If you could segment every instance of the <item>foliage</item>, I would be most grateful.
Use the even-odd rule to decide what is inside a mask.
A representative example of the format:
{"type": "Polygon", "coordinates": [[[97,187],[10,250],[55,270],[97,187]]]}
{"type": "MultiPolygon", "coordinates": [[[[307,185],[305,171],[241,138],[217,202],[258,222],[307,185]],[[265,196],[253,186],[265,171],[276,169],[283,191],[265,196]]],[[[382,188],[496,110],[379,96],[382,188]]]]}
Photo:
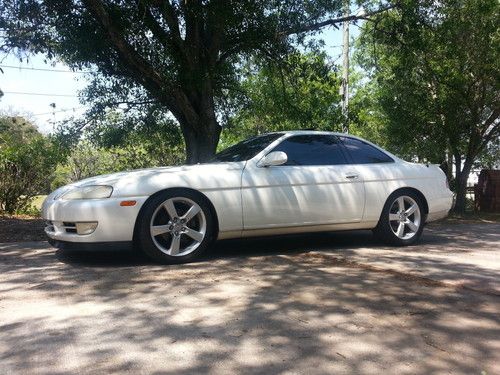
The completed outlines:
{"type": "Polygon", "coordinates": [[[498,94],[500,87],[500,32],[498,24],[500,6],[497,0],[423,1],[405,0],[399,9],[391,11],[389,16],[367,24],[360,38],[361,53],[359,59],[363,68],[367,70],[374,85],[371,92],[376,96],[372,108],[384,115],[374,117],[387,123],[386,135],[391,149],[400,155],[438,163],[447,159],[447,152],[454,156],[457,182],[457,210],[463,210],[465,206],[465,186],[473,163],[489,144],[500,135],[500,98],[498,94]]]}
{"type": "Polygon", "coordinates": [[[128,170],[143,168],[157,165],[156,160],[152,159],[146,150],[141,145],[135,146],[129,145],[120,147],[104,148],[98,148],[94,146],[88,141],[83,140],[72,149],[70,154],[65,161],[59,164],[56,169],[51,184],[52,189],[93,176],[128,170]]]}
{"type": "Polygon", "coordinates": [[[359,136],[377,144],[378,145],[387,149],[394,149],[390,143],[391,137],[387,130],[387,119],[383,110],[377,101],[378,97],[377,92],[378,87],[375,81],[364,81],[362,74],[358,73],[351,74],[350,79],[354,94],[350,101],[349,116],[350,125],[349,129],[350,133],[359,136]]]}
{"type": "Polygon", "coordinates": [[[0,137],[8,135],[10,140],[17,142],[22,142],[30,140],[39,135],[39,133],[35,125],[34,125],[21,116],[14,115],[10,115],[3,113],[5,114],[0,115],[0,137]]]}
{"type": "MultiPolygon", "coordinates": [[[[331,18],[339,15],[342,0],[282,0],[278,1],[256,0],[165,1],[147,0],[132,1],[112,0],[15,0],[2,2],[4,6],[0,16],[0,30],[4,31],[2,51],[41,52],[50,58],[57,57],[73,68],[95,69],[94,82],[85,96],[114,107],[120,103],[156,106],[175,117],[179,124],[185,141],[188,163],[209,159],[215,151],[221,130],[218,115],[228,93],[239,81],[238,75],[242,57],[258,56],[262,59],[277,61],[293,50],[297,44],[308,44],[308,37],[321,28],[339,22],[331,18]]],[[[364,1],[372,10],[375,1],[364,1]]]]}
{"type": "MultiPolygon", "coordinates": [[[[271,63],[262,65],[255,71],[250,64],[246,68],[246,75],[241,85],[245,100],[241,108],[231,119],[230,124],[224,132],[228,131],[232,134],[235,129],[239,139],[265,132],[296,129],[314,128],[320,130],[340,130],[341,126],[340,98],[339,91],[340,81],[335,67],[328,62],[325,54],[317,53],[293,53],[279,64],[271,63]]],[[[223,133],[224,139],[229,138],[223,133]]]]}
{"type": "Polygon", "coordinates": [[[492,140],[488,145],[484,151],[480,154],[476,161],[474,165],[474,169],[483,169],[481,168],[490,169],[500,169],[500,137],[496,137],[498,138],[492,140]]]}
{"type": "Polygon", "coordinates": [[[32,198],[37,195],[46,192],[49,188],[50,177],[61,156],[60,149],[54,144],[50,138],[45,137],[38,133],[33,125],[21,118],[1,117],[0,122],[3,128],[0,132],[0,212],[12,213],[29,208],[32,198]]]}
{"type": "Polygon", "coordinates": [[[122,147],[130,150],[130,149],[139,147],[147,153],[144,166],[163,165],[173,165],[180,164],[184,159],[184,150],[181,133],[179,127],[172,119],[164,117],[163,112],[154,110],[139,114],[137,110],[128,110],[123,112],[119,111],[109,111],[84,132],[84,137],[88,138],[95,146],[108,149],[122,147]]]}
{"type": "MultiPolygon", "coordinates": [[[[107,112],[107,113],[90,127],[83,130],[83,134],[77,144],[72,143],[71,150],[66,161],[58,165],[52,185],[54,188],[92,176],[120,171],[150,167],[180,164],[183,159],[182,139],[178,127],[170,120],[156,119],[152,114],[148,121],[143,120],[149,116],[143,116],[139,119],[129,113],[125,114],[118,111],[107,112]]],[[[64,139],[70,134],[76,133],[75,128],[82,130],[80,122],[76,121],[60,128],[57,137],[64,139]]]]}

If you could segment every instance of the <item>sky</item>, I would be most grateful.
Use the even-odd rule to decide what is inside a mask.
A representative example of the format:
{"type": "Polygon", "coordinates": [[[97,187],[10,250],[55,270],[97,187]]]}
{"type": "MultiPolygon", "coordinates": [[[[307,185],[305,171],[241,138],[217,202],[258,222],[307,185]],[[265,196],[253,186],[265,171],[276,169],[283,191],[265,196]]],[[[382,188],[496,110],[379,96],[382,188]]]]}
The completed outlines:
{"type": "Polygon", "coordinates": [[[42,133],[51,132],[53,128],[52,124],[54,119],[58,121],[70,116],[74,113],[78,115],[83,112],[83,107],[77,96],[79,90],[83,89],[86,85],[83,73],[68,72],[68,67],[63,64],[50,65],[45,63],[42,55],[35,56],[28,61],[21,62],[15,57],[10,55],[0,57],[0,67],[3,71],[0,75],[0,88],[4,94],[0,101],[0,113],[17,114],[25,116],[34,122],[42,133]],[[31,70],[34,69],[45,69],[48,71],[31,70]],[[55,102],[55,108],[50,107],[55,102]]]}
{"type": "MultiPolygon", "coordinates": [[[[44,56],[40,55],[35,56],[26,61],[21,61],[13,55],[0,56],[0,68],[4,71],[0,73],[0,89],[4,92],[4,96],[0,99],[0,113],[15,114],[24,116],[31,120],[45,134],[52,132],[54,121],[61,121],[73,115],[79,116],[85,111],[85,106],[78,100],[78,92],[86,86],[85,74],[81,72],[71,72],[68,67],[61,63],[51,64],[44,63],[44,56]],[[55,104],[55,109],[50,105],[55,104]]],[[[323,31],[321,37],[325,40],[327,53],[334,59],[338,59],[342,52],[342,30],[331,27],[323,31]]],[[[355,26],[350,26],[351,38],[357,35],[359,29],[355,26]]],[[[336,63],[341,64],[340,58],[336,63]]]]}

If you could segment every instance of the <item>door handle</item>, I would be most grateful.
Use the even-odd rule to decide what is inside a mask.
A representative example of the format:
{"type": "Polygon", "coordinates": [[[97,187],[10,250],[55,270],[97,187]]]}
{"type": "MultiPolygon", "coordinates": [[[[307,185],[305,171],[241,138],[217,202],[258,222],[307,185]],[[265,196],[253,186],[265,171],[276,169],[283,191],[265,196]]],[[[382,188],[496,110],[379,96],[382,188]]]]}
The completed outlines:
{"type": "Polygon", "coordinates": [[[359,177],[359,175],[357,174],[349,174],[345,176],[346,179],[350,179],[350,180],[354,179],[358,179],[359,177]]]}

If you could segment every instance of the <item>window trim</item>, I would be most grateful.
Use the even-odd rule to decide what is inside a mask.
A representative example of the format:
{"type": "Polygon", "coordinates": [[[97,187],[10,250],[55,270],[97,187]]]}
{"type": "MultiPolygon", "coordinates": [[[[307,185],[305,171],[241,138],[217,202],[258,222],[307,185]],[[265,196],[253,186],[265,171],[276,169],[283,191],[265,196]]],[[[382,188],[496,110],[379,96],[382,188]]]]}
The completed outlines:
{"type": "Polygon", "coordinates": [[[332,137],[338,142],[339,148],[341,152],[345,159],[345,163],[339,164],[318,164],[296,165],[286,165],[286,164],[275,166],[265,167],[268,168],[293,167],[295,168],[300,167],[332,167],[339,166],[352,165],[353,164],[350,156],[343,143],[339,137],[335,134],[315,134],[307,133],[305,134],[291,134],[287,137],[283,137],[278,139],[279,143],[276,144],[259,159],[260,160],[265,157],[270,153],[275,151],[275,148],[279,146],[282,143],[292,138],[297,137],[304,136],[327,137],[332,137]]]}

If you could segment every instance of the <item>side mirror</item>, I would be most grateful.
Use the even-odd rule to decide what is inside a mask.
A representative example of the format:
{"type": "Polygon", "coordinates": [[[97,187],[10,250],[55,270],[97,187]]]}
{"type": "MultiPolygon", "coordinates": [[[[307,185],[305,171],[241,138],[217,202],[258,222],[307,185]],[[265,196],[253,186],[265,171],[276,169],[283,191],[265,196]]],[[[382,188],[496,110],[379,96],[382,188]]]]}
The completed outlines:
{"type": "Polygon", "coordinates": [[[268,154],[259,161],[257,165],[258,167],[262,167],[277,166],[285,164],[287,162],[288,158],[286,153],[281,151],[276,151],[268,154]]]}

